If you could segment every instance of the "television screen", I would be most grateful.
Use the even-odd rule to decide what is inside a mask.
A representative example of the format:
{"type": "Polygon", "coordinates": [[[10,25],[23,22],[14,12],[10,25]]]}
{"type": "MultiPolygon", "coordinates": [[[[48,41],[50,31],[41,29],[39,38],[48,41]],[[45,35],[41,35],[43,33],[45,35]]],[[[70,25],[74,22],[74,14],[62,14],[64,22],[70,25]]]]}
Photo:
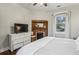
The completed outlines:
{"type": "Polygon", "coordinates": [[[28,32],[28,24],[21,24],[15,23],[14,26],[14,32],[16,33],[27,32],[28,32]]]}

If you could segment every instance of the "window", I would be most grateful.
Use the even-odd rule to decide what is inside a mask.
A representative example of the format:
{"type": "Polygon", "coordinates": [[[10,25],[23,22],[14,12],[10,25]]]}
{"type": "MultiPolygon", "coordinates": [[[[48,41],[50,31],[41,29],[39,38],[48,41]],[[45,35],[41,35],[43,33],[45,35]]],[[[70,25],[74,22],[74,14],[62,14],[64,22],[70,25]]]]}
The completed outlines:
{"type": "Polygon", "coordinates": [[[56,19],[56,31],[59,32],[64,32],[65,30],[65,22],[66,20],[64,16],[57,16],[56,19]]]}

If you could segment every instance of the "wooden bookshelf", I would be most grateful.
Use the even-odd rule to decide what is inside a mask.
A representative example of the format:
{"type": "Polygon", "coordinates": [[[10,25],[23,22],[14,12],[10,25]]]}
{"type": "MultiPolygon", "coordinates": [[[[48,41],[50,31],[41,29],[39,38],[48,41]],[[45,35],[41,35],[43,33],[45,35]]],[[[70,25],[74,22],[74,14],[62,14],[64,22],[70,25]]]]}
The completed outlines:
{"type": "Polygon", "coordinates": [[[45,32],[45,36],[48,36],[48,21],[46,20],[32,20],[32,29],[33,35],[36,35],[36,32],[42,31],[40,32],[45,32]],[[39,25],[40,23],[40,27],[39,25]]]}

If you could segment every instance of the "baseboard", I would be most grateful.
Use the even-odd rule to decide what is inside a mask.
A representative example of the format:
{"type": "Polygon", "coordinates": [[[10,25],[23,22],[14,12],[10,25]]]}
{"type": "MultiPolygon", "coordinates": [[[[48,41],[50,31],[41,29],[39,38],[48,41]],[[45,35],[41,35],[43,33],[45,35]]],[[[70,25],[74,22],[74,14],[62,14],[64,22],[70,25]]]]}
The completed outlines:
{"type": "Polygon", "coordinates": [[[2,48],[0,49],[0,53],[1,53],[9,49],[9,47],[5,47],[7,48],[2,48]]]}

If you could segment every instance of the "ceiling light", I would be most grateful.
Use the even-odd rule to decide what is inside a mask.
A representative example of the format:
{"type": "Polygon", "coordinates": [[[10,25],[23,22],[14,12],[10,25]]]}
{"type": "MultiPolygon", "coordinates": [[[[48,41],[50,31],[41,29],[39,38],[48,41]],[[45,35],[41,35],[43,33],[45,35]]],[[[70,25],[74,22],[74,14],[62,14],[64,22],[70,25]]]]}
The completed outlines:
{"type": "Polygon", "coordinates": [[[33,6],[35,6],[39,4],[41,6],[43,6],[47,7],[47,3],[33,3],[33,6]]]}

